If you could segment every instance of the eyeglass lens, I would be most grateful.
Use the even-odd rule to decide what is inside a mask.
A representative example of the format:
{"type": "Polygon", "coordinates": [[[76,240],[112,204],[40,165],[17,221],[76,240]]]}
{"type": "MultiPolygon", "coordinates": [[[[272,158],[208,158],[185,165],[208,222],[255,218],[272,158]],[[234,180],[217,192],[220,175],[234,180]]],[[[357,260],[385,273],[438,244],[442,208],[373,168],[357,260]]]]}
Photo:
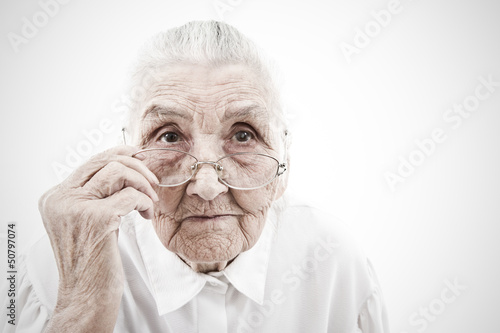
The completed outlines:
{"type": "MultiPolygon", "coordinates": [[[[278,170],[278,162],[269,156],[252,153],[242,153],[224,157],[216,163],[223,168],[215,168],[220,179],[227,184],[234,187],[245,188],[251,188],[260,186],[265,184],[272,180],[276,175],[278,170]]],[[[161,185],[175,185],[180,184],[186,181],[195,173],[197,168],[206,167],[214,167],[201,164],[197,165],[197,160],[189,154],[179,151],[156,149],[139,152],[136,156],[141,159],[158,178],[161,185]]]]}

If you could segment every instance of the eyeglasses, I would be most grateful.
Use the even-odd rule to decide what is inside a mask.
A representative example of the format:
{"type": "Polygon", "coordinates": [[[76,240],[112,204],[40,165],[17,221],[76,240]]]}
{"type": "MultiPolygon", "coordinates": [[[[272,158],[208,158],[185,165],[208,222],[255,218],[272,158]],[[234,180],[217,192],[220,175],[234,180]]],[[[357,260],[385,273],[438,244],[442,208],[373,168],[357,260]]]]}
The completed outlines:
{"type": "Polygon", "coordinates": [[[210,164],[215,170],[220,182],[231,188],[239,190],[251,190],[260,188],[268,184],[286,171],[286,165],[270,155],[251,152],[243,152],[231,154],[223,157],[214,162],[210,161],[200,161],[192,155],[186,152],[168,148],[148,148],[137,152],[132,156],[141,159],[152,172],[156,175],[160,182],[158,186],[165,187],[172,187],[181,185],[189,181],[203,164],[210,164]]]}

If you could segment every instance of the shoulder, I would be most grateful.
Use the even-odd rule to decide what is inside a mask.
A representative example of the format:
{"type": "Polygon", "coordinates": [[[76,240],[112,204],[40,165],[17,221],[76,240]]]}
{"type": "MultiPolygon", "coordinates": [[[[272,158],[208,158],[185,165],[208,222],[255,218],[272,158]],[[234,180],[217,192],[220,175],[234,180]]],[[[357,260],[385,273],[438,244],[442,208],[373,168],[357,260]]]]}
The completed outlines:
{"type": "Polygon", "coordinates": [[[373,280],[368,259],[348,226],[342,221],[331,213],[314,207],[296,199],[291,199],[284,209],[278,214],[277,230],[272,259],[273,265],[277,265],[281,271],[287,271],[297,272],[297,276],[310,276],[307,281],[315,281],[310,288],[315,288],[336,297],[332,302],[342,304],[350,303],[353,310],[358,309],[373,292],[376,287],[376,281],[373,280]]]}
{"type": "Polygon", "coordinates": [[[355,237],[346,223],[330,212],[325,211],[302,201],[292,197],[278,215],[277,230],[278,237],[285,238],[289,242],[294,243],[294,246],[305,250],[312,250],[318,245],[323,247],[330,253],[336,252],[336,261],[344,257],[348,260],[355,259],[362,259],[365,257],[355,237]]]}

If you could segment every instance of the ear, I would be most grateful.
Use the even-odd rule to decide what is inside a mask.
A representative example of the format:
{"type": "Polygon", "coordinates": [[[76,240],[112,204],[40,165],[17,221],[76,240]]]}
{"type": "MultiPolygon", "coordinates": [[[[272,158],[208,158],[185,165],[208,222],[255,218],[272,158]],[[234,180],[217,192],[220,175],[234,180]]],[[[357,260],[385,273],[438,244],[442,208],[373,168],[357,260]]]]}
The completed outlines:
{"type": "Polygon", "coordinates": [[[290,171],[290,154],[289,150],[291,142],[290,134],[286,128],[282,132],[282,138],[284,145],[285,155],[286,171],[279,176],[279,182],[276,194],[274,200],[277,200],[281,198],[287,188],[288,184],[288,179],[290,171]]]}
{"type": "Polygon", "coordinates": [[[275,201],[281,198],[287,188],[288,182],[288,178],[290,170],[290,161],[288,158],[286,164],[286,169],[287,169],[283,174],[279,176],[279,182],[278,186],[277,191],[274,198],[275,201]]]}

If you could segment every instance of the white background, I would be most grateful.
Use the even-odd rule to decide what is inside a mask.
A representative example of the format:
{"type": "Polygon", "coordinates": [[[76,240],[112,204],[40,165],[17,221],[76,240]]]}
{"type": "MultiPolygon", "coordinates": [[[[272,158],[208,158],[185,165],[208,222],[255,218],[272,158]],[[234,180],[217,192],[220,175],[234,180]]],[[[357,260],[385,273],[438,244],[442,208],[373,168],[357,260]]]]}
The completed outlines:
{"type": "Polygon", "coordinates": [[[141,44],[154,33],[197,19],[223,19],[253,39],[280,64],[286,84],[284,91],[290,117],[293,141],[290,189],[336,215],[350,225],[374,264],[385,294],[392,332],[420,332],[425,324],[410,323],[410,318],[423,309],[434,306],[435,317],[426,321],[425,332],[499,332],[500,265],[500,176],[500,86],[456,129],[442,118],[448,110],[474,93],[481,77],[500,83],[500,1],[401,0],[400,10],[380,32],[373,30],[369,44],[347,60],[340,48],[342,42],[355,45],[356,31],[374,24],[372,13],[388,8],[389,1],[304,1],[220,0],[233,5],[221,18],[214,6],[215,1],[95,1],[73,0],[59,8],[35,34],[15,49],[9,41],[8,33],[22,35],[23,17],[32,22],[43,9],[37,1],[2,0],[0,7],[0,106],[1,164],[0,193],[2,233],[5,238],[6,222],[17,221],[19,249],[25,249],[43,234],[43,228],[37,210],[37,201],[42,193],[59,182],[54,165],[66,165],[71,151],[91,147],[88,156],[119,143],[122,114],[114,112],[122,96],[129,66],[141,44]],[[392,190],[384,176],[388,172],[397,173],[401,157],[406,159],[419,148],[414,141],[428,139],[435,128],[443,129],[446,139],[392,190]],[[113,121],[113,132],[102,134],[102,142],[89,146],[83,131],[96,131],[104,118],[113,121]],[[448,280],[467,287],[449,305],[439,300],[448,280]]]}

